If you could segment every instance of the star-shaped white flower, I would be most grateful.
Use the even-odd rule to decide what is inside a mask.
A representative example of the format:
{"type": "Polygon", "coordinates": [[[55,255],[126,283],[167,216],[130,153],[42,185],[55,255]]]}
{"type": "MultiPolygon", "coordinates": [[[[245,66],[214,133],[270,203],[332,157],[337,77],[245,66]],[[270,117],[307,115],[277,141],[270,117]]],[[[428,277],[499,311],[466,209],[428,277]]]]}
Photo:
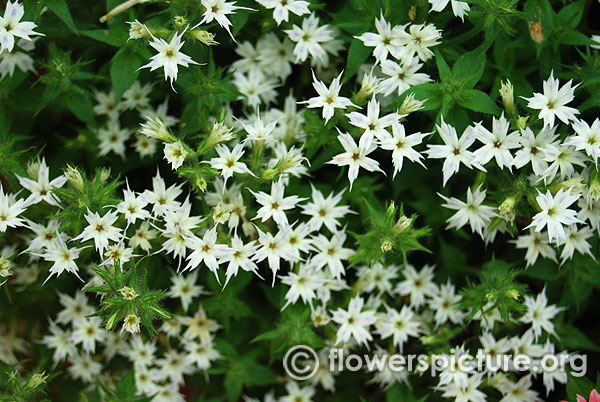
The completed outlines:
{"type": "Polygon", "coordinates": [[[550,77],[543,84],[543,94],[535,93],[532,98],[521,97],[528,101],[528,107],[532,109],[536,109],[540,110],[539,114],[539,118],[544,120],[544,126],[554,126],[555,116],[564,123],[569,125],[569,121],[576,121],[575,115],[579,114],[579,110],[565,105],[574,99],[574,91],[579,85],[572,86],[572,79],[561,87],[558,79],[555,79],[552,71],[550,77]]]}
{"type": "Polygon", "coordinates": [[[311,4],[306,1],[300,0],[255,0],[261,5],[268,9],[273,9],[273,17],[279,26],[283,21],[288,21],[289,17],[289,12],[299,16],[310,13],[308,6],[311,4]]]}
{"type": "Polygon", "coordinates": [[[358,147],[352,136],[346,133],[339,132],[338,139],[344,149],[344,152],[334,156],[332,160],[327,163],[339,166],[349,166],[348,176],[351,191],[353,183],[356,178],[357,178],[360,167],[372,172],[377,171],[384,173],[379,167],[379,164],[376,160],[366,157],[377,148],[374,142],[369,147],[364,143],[368,140],[364,136],[360,138],[358,147]]]}
{"type": "Polygon", "coordinates": [[[534,216],[531,224],[526,228],[533,227],[538,233],[547,226],[549,240],[551,243],[554,239],[558,242],[564,242],[566,237],[564,226],[571,225],[575,223],[584,223],[576,217],[577,213],[568,207],[580,198],[580,194],[572,194],[570,190],[564,190],[561,188],[554,197],[549,190],[544,194],[538,191],[538,195],[536,199],[541,211],[534,216]]]}
{"type": "Polygon", "coordinates": [[[164,39],[155,37],[148,31],[153,40],[149,43],[158,53],[151,57],[151,62],[139,68],[150,68],[151,72],[163,66],[164,71],[165,81],[170,80],[171,87],[173,88],[173,81],[177,79],[178,71],[178,65],[185,67],[187,67],[191,64],[199,64],[191,59],[191,57],[179,51],[185,42],[181,40],[185,30],[179,34],[175,33],[168,44],[164,39]]]}
{"type": "Polygon", "coordinates": [[[350,119],[349,123],[364,130],[362,135],[366,137],[366,146],[370,146],[375,137],[380,140],[388,133],[386,128],[398,122],[401,116],[397,113],[391,113],[385,116],[380,117],[380,106],[377,100],[373,97],[368,103],[366,116],[358,112],[352,112],[345,115],[350,119]]]}
{"type": "Polygon", "coordinates": [[[24,15],[24,8],[21,4],[9,0],[6,5],[4,16],[0,18],[0,53],[5,51],[12,52],[15,44],[15,37],[21,38],[29,41],[33,40],[29,36],[36,35],[44,36],[42,34],[34,31],[37,25],[35,23],[21,20],[24,15]]]}
{"type": "Polygon", "coordinates": [[[335,108],[345,109],[349,106],[355,106],[348,98],[340,96],[339,94],[341,87],[340,80],[343,72],[335,78],[333,80],[329,88],[321,81],[317,79],[313,70],[313,86],[319,95],[308,100],[299,102],[308,104],[308,108],[316,108],[323,107],[322,116],[327,122],[334,114],[335,108]]]}

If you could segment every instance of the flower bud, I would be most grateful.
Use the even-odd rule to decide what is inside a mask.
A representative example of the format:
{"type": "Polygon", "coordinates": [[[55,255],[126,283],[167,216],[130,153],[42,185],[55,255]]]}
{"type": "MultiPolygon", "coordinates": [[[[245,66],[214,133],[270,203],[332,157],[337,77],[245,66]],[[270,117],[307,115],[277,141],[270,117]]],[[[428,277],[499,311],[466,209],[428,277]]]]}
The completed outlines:
{"type": "Polygon", "coordinates": [[[508,79],[506,82],[502,82],[500,90],[499,90],[505,110],[510,114],[515,113],[514,94],[512,83],[508,79]]]}
{"type": "Polygon", "coordinates": [[[150,116],[146,116],[146,120],[143,124],[142,122],[139,132],[144,135],[151,138],[155,138],[159,140],[171,143],[176,141],[176,138],[171,134],[169,132],[164,124],[161,119],[157,116],[152,117],[150,116]]]}
{"type": "Polygon", "coordinates": [[[38,179],[38,174],[41,161],[38,159],[35,160],[31,161],[27,164],[27,166],[26,170],[28,174],[32,179],[37,181],[38,179]]]}
{"type": "Polygon", "coordinates": [[[399,218],[397,222],[394,226],[393,228],[393,232],[397,234],[404,232],[410,225],[412,223],[412,219],[409,218],[404,215],[399,218]]]}
{"type": "Polygon", "coordinates": [[[185,17],[181,16],[175,16],[173,22],[174,20],[174,24],[177,29],[181,29],[185,27],[188,23],[187,19],[185,17]]]}
{"type": "Polygon", "coordinates": [[[399,115],[407,115],[416,111],[421,110],[426,100],[421,101],[416,99],[414,93],[410,93],[404,100],[398,111],[399,115]]]}
{"type": "Polygon", "coordinates": [[[503,201],[498,208],[500,216],[505,219],[511,221],[514,219],[515,215],[515,209],[516,201],[517,201],[515,196],[510,196],[503,201]]]}
{"type": "Polygon", "coordinates": [[[197,187],[203,192],[205,192],[207,188],[207,183],[204,177],[202,176],[197,176],[195,182],[196,187],[197,187]]]}
{"type": "Polygon", "coordinates": [[[77,190],[81,192],[84,190],[84,183],[83,178],[79,170],[74,167],[67,165],[64,171],[64,175],[71,186],[77,190]]]}
{"type": "Polygon", "coordinates": [[[521,130],[525,129],[527,126],[528,116],[519,116],[517,120],[517,128],[521,130]]]}
{"type": "Polygon", "coordinates": [[[516,289],[513,289],[506,291],[506,297],[510,299],[514,299],[516,300],[518,299],[520,295],[518,291],[516,289]]]}
{"type": "Polygon", "coordinates": [[[214,40],[215,35],[207,31],[199,29],[195,29],[191,31],[190,30],[190,35],[195,39],[203,43],[208,46],[215,45],[219,44],[218,43],[218,42],[214,40]]]}
{"type": "Polygon", "coordinates": [[[214,122],[211,132],[209,136],[206,140],[205,147],[209,148],[222,142],[230,140],[234,137],[232,133],[232,128],[228,126],[222,122],[214,122]]]}
{"type": "Polygon", "coordinates": [[[136,19],[136,20],[127,23],[130,25],[129,34],[129,39],[141,39],[146,37],[150,37],[150,35],[147,28],[141,23],[136,19]]]}
{"type": "Polygon", "coordinates": [[[103,184],[110,178],[111,170],[110,168],[101,168],[100,173],[100,182],[103,184]]]}
{"type": "Polygon", "coordinates": [[[9,260],[2,256],[0,256],[0,277],[4,277],[5,278],[10,276],[11,274],[11,270],[12,264],[9,260]]]}

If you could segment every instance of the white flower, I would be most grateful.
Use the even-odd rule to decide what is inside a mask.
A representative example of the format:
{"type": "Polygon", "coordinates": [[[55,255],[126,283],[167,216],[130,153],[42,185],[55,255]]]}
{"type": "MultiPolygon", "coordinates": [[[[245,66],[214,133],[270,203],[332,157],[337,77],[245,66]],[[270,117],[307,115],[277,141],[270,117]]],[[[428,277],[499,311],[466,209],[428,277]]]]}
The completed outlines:
{"type": "Polygon", "coordinates": [[[332,160],[327,163],[339,166],[349,166],[348,177],[351,189],[361,167],[371,172],[376,171],[384,173],[379,167],[379,164],[376,160],[366,157],[376,149],[376,143],[371,143],[369,147],[365,143],[367,139],[364,136],[360,138],[358,146],[356,144],[352,136],[346,133],[339,132],[338,139],[344,149],[344,152],[334,156],[332,160]]]}
{"type": "Polygon", "coordinates": [[[528,101],[528,107],[532,109],[536,109],[540,110],[539,114],[539,118],[544,120],[544,126],[554,126],[555,116],[565,124],[569,124],[569,121],[576,121],[575,115],[579,114],[579,110],[565,105],[574,99],[574,91],[579,85],[572,86],[572,80],[560,88],[559,80],[553,78],[553,71],[550,76],[543,84],[543,94],[535,93],[533,97],[529,98],[521,97],[528,101]]]}
{"type": "Polygon", "coordinates": [[[43,36],[43,34],[34,31],[37,25],[35,23],[21,20],[24,15],[24,8],[21,4],[9,0],[6,5],[4,16],[0,18],[0,53],[3,53],[5,50],[9,52],[13,50],[15,42],[15,37],[21,38],[29,41],[33,40],[29,37],[35,35],[39,35],[43,36]]]}
{"type": "Polygon", "coordinates": [[[25,252],[35,251],[37,252],[42,251],[46,248],[53,245],[56,240],[56,236],[60,236],[64,240],[66,240],[66,235],[58,232],[60,224],[59,220],[51,220],[45,226],[26,219],[28,229],[34,231],[35,237],[29,241],[31,242],[25,252]]]}
{"type": "Polygon", "coordinates": [[[272,286],[274,286],[276,275],[280,268],[280,260],[293,261],[296,257],[296,252],[287,241],[287,230],[279,230],[275,236],[268,232],[263,232],[257,228],[259,238],[256,243],[260,244],[260,248],[256,252],[254,256],[254,261],[257,263],[267,259],[268,265],[273,274],[273,279],[272,286]]]}
{"type": "Polygon", "coordinates": [[[302,206],[301,204],[302,213],[311,217],[308,223],[312,231],[319,231],[323,224],[328,228],[331,233],[335,232],[340,224],[339,219],[344,217],[347,213],[354,213],[348,206],[344,205],[338,206],[342,198],[343,191],[342,191],[336,195],[332,192],[325,198],[322,193],[311,184],[312,193],[311,197],[313,201],[302,206]]]}
{"type": "Polygon", "coordinates": [[[17,217],[26,210],[27,206],[25,200],[21,199],[16,200],[15,194],[5,194],[1,182],[0,184],[0,233],[5,232],[9,227],[13,228],[24,225],[24,219],[17,217]]]}
{"type": "Polygon", "coordinates": [[[332,320],[340,325],[336,335],[336,344],[349,341],[352,336],[358,343],[368,346],[368,342],[373,339],[371,334],[368,328],[378,320],[373,310],[363,311],[364,300],[359,296],[355,296],[349,303],[347,312],[340,308],[332,312],[332,320]]]}
{"type": "Polygon", "coordinates": [[[333,277],[340,278],[345,272],[342,261],[347,259],[354,254],[353,249],[345,248],[343,246],[347,236],[344,230],[336,232],[335,231],[330,239],[328,239],[323,235],[319,235],[312,240],[317,252],[310,261],[310,265],[315,267],[317,269],[328,266],[333,277]]]}
{"type": "Polygon", "coordinates": [[[533,227],[538,233],[545,227],[547,227],[549,240],[551,242],[555,240],[558,242],[565,241],[566,234],[563,226],[567,226],[576,223],[582,223],[576,216],[576,211],[567,208],[580,198],[580,194],[571,194],[570,190],[565,191],[561,188],[554,197],[549,190],[544,194],[538,191],[538,195],[536,199],[541,211],[534,216],[531,224],[526,228],[533,227]]]}
{"type": "Polygon", "coordinates": [[[454,228],[458,229],[469,223],[472,231],[479,234],[483,239],[483,230],[490,222],[492,217],[497,216],[494,207],[482,205],[485,199],[486,191],[479,188],[472,192],[470,186],[467,190],[467,203],[455,198],[448,198],[439,193],[437,194],[446,201],[445,208],[452,209],[457,211],[454,215],[447,220],[448,224],[447,229],[454,228]]]}
{"type": "Polygon", "coordinates": [[[182,317],[181,321],[187,328],[183,336],[187,340],[192,340],[197,338],[202,341],[206,341],[211,338],[211,334],[219,329],[220,325],[214,320],[208,318],[204,310],[201,305],[193,317],[182,317]]]}
{"type": "Polygon", "coordinates": [[[374,47],[373,54],[377,61],[379,63],[387,59],[389,52],[394,58],[399,58],[403,52],[403,48],[400,45],[396,34],[397,30],[392,28],[390,23],[385,20],[381,12],[380,18],[375,20],[375,26],[378,33],[368,32],[355,37],[363,42],[364,45],[368,47],[374,47]]]}
{"type": "Polygon", "coordinates": [[[450,177],[459,171],[460,165],[462,163],[469,168],[475,167],[484,170],[480,165],[476,163],[474,154],[467,149],[472,145],[476,138],[476,130],[470,125],[458,139],[456,129],[442,120],[440,125],[436,126],[444,145],[428,145],[428,150],[424,151],[430,159],[445,159],[443,166],[443,186],[445,186],[450,177]]]}
{"type": "Polygon", "coordinates": [[[53,358],[54,365],[56,365],[67,357],[75,355],[77,350],[71,339],[71,334],[61,328],[54,322],[50,319],[48,329],[51,335],[45,335],[40,342],[44,344],[49,348],[54,349],[53,358]]]}
{"type": "MultiPolygon", "coordinates": [[[[34,59],[27,53],[16,50],[18,49],[13,49],[13,51],[8,51],[0,52],[0,79],[4,78],[7,74],[10,78],[13,76],[16,66],[23,72],[34,71],[34,59]]],[[[17,43],[17,47],[30,52],[34,49],[34,43],[37,38],[30,41],[21,38],[17,43]]]]}
{"type": "MultiPolygon", "coordinates": [[[[175,349],[168,349],[161,359],[157,359],[155,363],[158,367],[158,379],[168,379],[170,384],[178,384],[180,385],[184,383],[184,375],[191,374],[194,370],[190,362],[187,358],[188,355],[175,349]]],[[[168,399],[171,401],[174,399],[168,399]]]]}
{"type": "Polygon", "coordinates": [[[424,265],[422,269],[418,272],[411,264],[406,264],[402,272],[406,278],[396,286],[396,292],[403,296],[410,295],[410,306],[418,307],[424,304],[426,296],[431,298],[437,294],[438,290],[437,285],[433,282],[434,274],[434,266],[424,265]]]}
{"type": "Polygon", "coordinates": [[[273,17],[279,26],[282,21],[288,21],[289,17],[289,11],[299,16],[311,13],[308,7],[310,3],[306,1],[300,0],[255,0],[261,5],[268,9],[273,9],[273,17]]]}
{"type": "Polygon", "coordinates": [[[487,395],[478,389],[482,385],[484,373],[477,373],[473,375],[467,375],[463,384],[458,384],[455,382],[451,382],[439,388],[443,392],[442,396],[450,400],[454,399],[457,402],[487,402],[487,395]]]}
{"type": "Polygon", "coordinates": [[[419,323],[410,307],[405,305],[402,308],[400,312],[392,308],[386,306],[386,313],[382,316],[381,320],[376,323],[377,330],[383,340],[391,336],[393,340],[393,345],[397,347],[402,354],[403,350],[403,346],[409,337],[418,337],[421,331],[419,323]]]}
{"type": "Polygon", "coordinates": [[[575,250],[582,254],[587,254],[594,259],[596,258],[591,251],[591,246],[586,240],[593,237],[594,233],[592,229],[586,226],[578,229],[576,225],[565,227],[566,236],[564,241],[559,243],[559,245],[565,245],[560,256],[561,260],[561,264],[564,264],[567,260],[572,258],[575,250]]]}
{"type": "Polygon", "coordinates": [[[492,133],[480,124],[476,124],[476,133],[477,139],[485,144],[474,152],[475,160],[479,165],[484,165],[494,158],[498,166],[502,169],[506,167],[510,168],[513,162],[513,157],[510,151],[512,149],[519,148],[521,136],[517,130],[509,134],[510,123],[502,114],[500,119],[493,118],[492,127],[492,133]]]}
{"type": "Polygon", "coordinates": [[[258,272],[258,267],[252,259],[258,248],[254,241],[244,244],[235,233],[231,245],[226,255],[220,260],[223,262],[228,262],[226,273],[226,279],[224,287],[227,285],[231,277],[237,275],[239,268],[241,268],[245,271],[254,273],[262,279],[262,278],[258,272]]]}
{"type": "Polygon", "coordinates": [[[57,322],[61,324],[71,324],[95,312],[95,308],[88,304],[88,300],[84,293],[76,291],[73,297],[66,294],[58,293],[60,303],[64,308],[57,314],[57,322]]]}
{"type": "Polygon", "coordinates": [[[460,17],[464,22],[464,17],[470,9],[470,7],[468,3],[464,1],[454,0],[427,0],[432,5],[431,10],[432,11],[440,12],[444,10],[450,2],[453,12],[456,17],[460,17]]]}
{"type": "Polygon", "coordinates": [[[440,43],[439,40],[441,37],[441,31],[436,28],[434,24],[411,24],[408,28],[409,32],[402,30],[398,30],[398,36],[399,44],[405,47],[405,55],[408,57],[412,57],[415,53],[421,61],[425,61],[434,56],[434,53],[428,48],[435,46],[440,43]]]}
{"type": "Polygon", "coordinates": [[[215,19],[219,25],[226,30],[233,40],[236,41],[232,34],[230,28],[232,24],[226,15],[233,14],[235,10],[241,9],[245,10],[256,11],[245,7],[235,6],[236,1],[230,2],[223,0],[201,0],[202,4],[206,9],[203,15],[203,18],[200,23],[192,28],[192,30],[199,25],[212,22],[215,19]]]}
{"type": "Polygon", "coordinates": [[[600,35],[591,35],[592,44],[590,44],[590,47],[596,49],[600,49],[600,35]]]}
{"type": "Polygon", "coordinates": [[[195,236],[193,236],[186,238],[186,244],[193,252],[187,257],[188,263],[184,270],[194,270],[202,261],[209,270],[214,273],[219,282],[219,278],[217,272],[219,266],[218,259],[223,258],[229,250],[228,246],[223,244],[217,244],[217,234],[216,227],[213,227],[205,233],[202,239],[195,236]]]}
{"type": "MultiPolygon", "coordinates": [[[[279,402],[312,402],[314,394],[316,393],[316,389],[311,385],[307,385],[301,388],[296,382],[292,380],[285,385],[286,389],[287,395],[283,396],[279,399],[279,402]]],[[[270,402],[266,400],[265,400],[265,402],[270,402]]]]}
{"type": "Polygon", "coordinates": [[[140,332],[140,324],[141,320],[140,319],[137,315],[133,314],[128,314],[124,319],[124,320],[121,332],[122,331],[124,330],[132,334],[135,334],[140,332]]]}
{"type": "Polygon", "coordinates": [[[234,83],[241,95],[241,96],[237,98],[244,101],[253,108],[257,109],[260,104],[268,104],[274,101],[278,93],[273,89],[277,86],[277,82],[271,77],[270,77],[258,70],[251,70],[247,75],[240,72],[235,72],[232,81],[234,83]]]}
{"type": "Polygon", "coordinates": [[[509,240],[514,243],[518,249],[527,249],[525,258],[527,262],[527,266],[532,266],[540,255],[544,258],[549,258],[556,262],[555,249],[549,244],[548,233],[546,232],[537,232],[531,227],[528,235],[522,235],[517,238],[517,240],[509,240]]]}
{"type": "Polygon", "coordinates": [[[309,56],[318,59],[325,57],[325,51],[322,45],[333,40],[333,32],[328,25],[319,26],[319,18],[312,13],[310,17],[304,18],[301,28],[296,25],[293,26],[291,30],[283,30],[289,37],[291,41],[296,42],[294,49],[294,54],[296,58],[296,63],[304,62],[309,56]]]}
{"type": "Polygon", "coordinates": [[[165,81],[169,78],[172,89],[173,87],[173,81],[177,79],[178,71],[178,65],[185,67],[187,67],[191,64],[199,64],[191,59],[191,57],[179,51],[185,42],[180,40],[185,32],[185,30],[179,34],[175,33],[168,44],[164,39],[154,37],[148,29],[149,34],[153,40],[149,43],[158,53],[151,57],[151,62],[139,68],[150,68],[150,72],[162,67],[164,71],[165,81]]]}
{"type": "Polygon", "coordinates": [[[381,62],[381,69],[383,74],[389,77],[383,80],[379,85],[384,95],[389,95],[396,91],[399,96],[411,87],[423,83],[432,81],[428,74],[418,72],[423,65],[422,63],[419,63],[419,58],[405,55],[400,60],[400,64],[390,60],[385,60],[381,62]]]}
{"type": "Polygon", "coordinates": [[[317,276],[309,266],[305,264],[301,264],[297,272],[288,271],[288,275],[280,277],[282,283],[290,287],[285,296],[286,302],[282,308],[283,311],[289,304],[296,303],[300,297],[304,303],[312,303],[312,301],[316,296],[316,290],[323,283],[323,279],[317,276]]]}
{"type": "Polygon", "coordinates": [[[531,162],[534,174],[541,177],[544,172],[548,168],[548,164],[543,157],[545,156],[544,149],[549,145],[555,143],[558,137],[555,133],[557,128],[556,126],[552,127],[545,127],[536,136],[530,128],[528,127],[521,131],[521,136],[520,141],[522,148],[518,151],[516,153],[512,163],[515,167],[519,169],[531,162]]]}
{"type": "Polygon", "coordinates": [[[583,154],[575,150],[574,147],[564,144],[557,145],[549,144],[544,149],[544,160],[547,162],[551,162],[547,169],[543,172],[541,176],[545,183],[553,181],[559,171],[560,173],[560,178],[563,180],[570,178],[575,174],[575,169],[573,165],[584,166],[587,159],[583,154]]]}
{"type": "Polygon", "coordinates": [[[264,222],[271,218],[278,224],[284,226],[288,225],[288,220],[285,211],[295,208],[298,203],[306,199],[295,196],[284,197],[284,185],[283,180],[280,180],[271,184],[271,193],[270,195],[264,192],[260,192],[256,193],[251,190],[249,190],[255,197],[257,202],[261,205],[254,219],[260,219],[264,222]]]}
{"type": "Polygon", "coordinates": [[[125,143],[129,138],[131,134],[131,129],[121,127],[118,119],[110,119],[108,122],[106,127],[99,130],[97,135],[99,142],[99,155],[103,156],[107,154],[111,151],[125,159],[125,153],[126,147],[125,143]]]}
{"type": "Polygon", "coordinates": [[[142,85],[139,81],[135,81],[130,88],[126,90],[123,94],[124,101],[123,102],[123,106],[127,109],[137,109],[142,110],[147,109],[150,105],[150,100],[149,96],[152,90],[152,84],[146,84],[142,85]]]}
{"type": "Polygon", "coordinates": [[[541,293],[539,293],[535,299],[530,296],[525,296],[524,304],[527,308],[526,312],[520,319],[521,322],[532,325],[533,334],[536,341],[541,334],[543,330],[552,335],[557,336],[554,330],[554,326],[551,321],[559,312],[565,309],[565,308],[556,307],[555,305],[548,305],[548,300],[545,293],[545,286],[541,293]]]}
{"type": "Polygon", "coordinates": [[[173,185],[167,188],[164,180],[160,175],[160,173],[157,169],[157,175],[152,179],[153,190],[145,190],[142,196],[149,203],[153,204],[152,214],[156,215],[165,215],[170,210],[178,208],[181,204],[175,199],[182,193],[181,184],[177,185],[173,185]]]}
{"type": "Polygon", "coordinates": [[[576,150],[585,150],[586,154],[591,157],[596,165],[600,156],[600,119],[596,118],[591,126],[583,120],[577,120],[573,122],[572,126],[577,135],[569,137],[565,142],[564,145],[574,146],[576,150]]]}
{"type": "Polygon", "coordinates": [[[60,276],[65,271],[72,273],[80,279],[78,272],[78,268],[75,261],[79,256],[80,251],[84,248],[68,248],[60,236],[56,236],[57,241],[46,248],[46,253],[38,255],[48,261],[55,262],[49,270],[49,275],[44,283],[48,281],[53,275],[60,276]]]}
{"type": "Polygon", "coordinates": [[[168,143],[164,145],[164,157],[171,165],[173,170],[177,170],[183,163],[188,153],[181,141],[178,141],[173,143],[168,144],[168,143]]]}
{"type": "Polygon", "coordinates": [[[380,106],[377,100],[373,97],[368,103],[366,116],[358,112],[352,112],[346,115],[349,119],[349,123],[364,130],[362,136],[366,136],[365,146],[370,146],[375,137],[380,140],[389,135],[386,129],[388,127],[398,123],[399,119],[401,116],[396,113],[391,113],[385,116],[380,117],[380,106]]]}
{"type": "Polygon", "coordinates": [[[131,191],[127,181],[127,188],[123,190],[123,200],[117,206],[117,211],[122,214],[123,214],[127,221],[127,225],[132,224],[138,219],[143,220],[150,218],[150,213],[144,209],[148,203],[147,199],[141,195],[136,195],[135,192],[131,191]]]}
{"type": "Polygon", "coordinates": [[[88,210],[88,212],[85,216],[88,225],[81,234],[74,238],[73,240],[80,240],[82,243],[93,238],[97,250],[102,254],[105,248],[108,247],[110,241],[118,242],[120,239],[121,229],[112,225],[118,220],[118,216],[116,212],[110,211],[101,217],[98,213],[94,213],[88,210]]]}
{"type": "Polygon", "coordinates": [[[250,171],[245,163],[239,161],[244,154],[243,144],[237,144],[231,151],[226,145],[217,145],[215,149],[219,157],[213,158],[209,162],[212,168],[216,169],[221,171],[221,175],[224,179],[224,187],[228,178],[232,177],[233,173],[243,174],[244,173],[254,176],[254,174],[250,171]]]}
{"type": "Polygon", "coordinates": [[[307,101],[298,102],[308,104],[307,108],[316,108],[323,107],[322,116],[327,122],[334,114],[335,108],[345,109],[349,106],[356,106],[348,98],[340,96],[339,93],[341,86],[340,81],[342,74],[341,72],[336,78],[334,78],[329,88],[322,82],[317,79],[313,70],[313,86],[319,95],[319,96],[311,98],[307,101]]]}
{"type": "Polygon", "coordinates": [[[74,379],[80,379],[89,384],[91,384],[97,381],[97,377],[101,372],[103,367],[101,363],[94,360],[92,355],[88,354],[80,354],[76,353],[69,357],[69,361],[71,365],[67,367],[67,370],[74,379]]]}
{"type": "Polygon", "coordinates": [[[197,368],[201,370],[206,370],[210,368],[213,360],[219,359],[221,356],[218,351],[214,348],[212,339],[208,338],[200,341],[201,342],[192,341],[188,341],[184,343],[187,354],[186,359],[190,362],[196,364],[197,368]]]}
{"type": "Polygon", "coordinates": [[[177,274],[173,275],[171,278],[172,285],[167,294],[170,298],[179,298],[181,302],[184,312],[187,312],[189,306],[193,299],[194,298],[206,293],[201,285],[196,285],[198,275],[197,271],[186,276],[177,274]]]}
{"type": "Polygon", "coordinates": [[[459,325],[462,323],[464,316],[458,305],[462,299],[461,294],[456,294],[454,285],[448,281],[445,285],[441,285],[439,289],[439,293],[432,298],[429,302],[429,306],[435,313],[434,319],[438,326],[449,321],[455,324],[459,325]]]}
{"type": "Polygon", "coordinates": [[[407,136],[403,125],[397,121],[392,124],[392,136],[386,131],[380,139],[380,147],[385,150],[392,150],[392,160],[394,167],[394,172],[393,177],[395,178],[396,174],[401,171],[403,164],[403,159],[406,158],[411,161],[419,163],[421,166],[425,167],[422,161],[423,157],[420,153],[413,149],[414,146],[421,144],[424,138],[431,134],[418,132],[407,136]]]}
{"type": "Polygon", "coordinates": [[[49,178],[49,169],[43,157],[39,163],[37,172],[34,172],[34,179],[25,178],[17,175],[20,184],[32,193],[25,201],[27,205],[35,204],[41,201],[44,201],[53,206],[59,206],[57,198],[51,193],[52,188],[61,188],[66,182],[66,177],[62,175],[50,181],[49,178]]]}
{"type": "Polygon", "coordinates": [[[76,344],[82,343],[83,349],[88,353],[95,353],[96,342],[101,343],[105,339],[106,333],[104,329],[102,329],[102,319],[98,317],[86,317],[75,322],[73,326],[74,328],[72,335],[72,341],[76,344]]]}

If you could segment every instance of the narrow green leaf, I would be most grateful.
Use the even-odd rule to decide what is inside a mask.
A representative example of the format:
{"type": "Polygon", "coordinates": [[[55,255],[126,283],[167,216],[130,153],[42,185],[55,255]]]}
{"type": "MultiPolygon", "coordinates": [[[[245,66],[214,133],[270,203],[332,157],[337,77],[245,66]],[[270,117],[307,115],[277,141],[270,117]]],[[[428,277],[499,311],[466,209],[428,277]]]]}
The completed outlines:
{"type": "Polygon", "coordinates": [[[485,53],[483,48],[479,47],[461,56],[455,63],[452,70],[452,75],[455,81],[462,82],[465,89],[466,88],[473,88],[478,82],[483,74],[486,62],[485,53]]]}
{"type": "Polygon", "coordinates": [[[79,35],[79,34],[73,20],[69,10],[65,1],[66,0],[44,0],[43,3],[55,14],[63,21],[68,28],[76,34],[79,35]]]}

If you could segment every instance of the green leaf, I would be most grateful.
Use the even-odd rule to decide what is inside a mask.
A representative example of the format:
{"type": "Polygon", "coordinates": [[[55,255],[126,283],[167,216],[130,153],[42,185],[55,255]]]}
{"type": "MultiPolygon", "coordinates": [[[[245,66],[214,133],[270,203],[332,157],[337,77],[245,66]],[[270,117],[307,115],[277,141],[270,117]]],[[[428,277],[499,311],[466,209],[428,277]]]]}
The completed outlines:
{"type": "Polygon", "coordinates": [[[134,370],[133,369],[129,371],[124,375],[118,383],[116,389],[117,395],[123,399],[132,398],[136,393],[134,370]]]}
{"type": "Polygon", "coordinates": [[[577,400],[577,395],[583,396],[587,399],[591,392],[594,388],[594,384],[588,379],[584,377],[575,377],[571,374],[567,372],[568,380],[567,378],[566,390],[569,400],[573,401],[577,400]]]}
{"type": "Polygon", "coordinates": [[[526,19],[529,25],[530,37],[537,43],[542,44],[549,38],[552,33],[554,27],[553,22],[554,13],[548,0],[528,0],[525,4],[523,10],[526,16],[526,19]]]}
{"type": "Polygon", "coordinates": [[[76,34],[79,35],[66,3],[65,0],[43,0],[44,4],[65,23],[66,26],[76,34]]]}
{"type": "Polygon", "coordinates": [[[65,97],[65,101],[67,106],[73,113],[76,117],[85,122],[89,123],[93,122],[95,117],[93,109],[93,103],[89,96],[85,94],[74,91],[69,91],[65,97]]]}
{"type": "Polygon", "coordinates": [[[115,47],[122,47],[127,43],[128,35],[126,31],[122,31],[115,29],[98,29],[94,30],[84,30],[80,31],[81,34],[88,37],[115,47]]]}
{"type": "Polygon", "coordinates": [[[582,18],[585,6],[585,0],[579,0],[567,5],[561,9],[557,15],[557,18],[560,24],[574,28],[578,25],[582,18]]]}
{"type": "Polygon", "coordinates": [[[142,64],[142,59],[137,54],[133,53],[131,48],[126,47],[119,50],[112,60],[110,70],[110,75],[113,86],[116,101],[118,101],[126,90],[135,82],[139,74],[138,69],[142,64]]]}
{"type": "Polygon", "coordinates": [[[494,115],[500,115],[500,109],[492,99],[485,93],[481,91],[474,89],[470,89],[461,92],[458,98],[458,104],[463,107],[477,112],[494,115]]]}
{"type": "Polygon", "coordinates": [[[575,327],[567,324],[557,324],[556,329],[557,335],[559,336],[560,342],[564,349],[582,349],[596,352],[600,352],[600,347],[595,342],[588,338],[585,334],[575,327]]]}
{"type": "Polygon", "coordinates": [[[361,40],[354,38],[351,43],[348,53],[346,66],[343,79],[344,83],[348,81],[352,76],[356,74],[359,68],[367,59],[371,53],[372,49],[364,46],[363,42],[361,40]]]}
{"type": "Polygon", "coordinates": [[[422,110],[435,110],[439,109],[442,103],[442,95],[443,91],[441,85],[436,83],[424,83],[412,87],[407,90],[406,93],[414,93],[415,99],[423,101],[426,100],[423,106],[422,110]]]}
{"type": "Polygon", "coordinates": [[[441,81],[445,83],[450,82],[452,78],[452,73],[448,65],[438,50],[436,48],[435,53],[435,58],[438,71],[441,81]]]}
{"type": "Polygon", "coordinates": [[[452,75],[455,81],[462,83],[464,88],[473,88],[478,82],[483,74],[486,62],[485,53],[484,48],[480,47],[461,56],[455,63],[452,70],[452,75]]]}

